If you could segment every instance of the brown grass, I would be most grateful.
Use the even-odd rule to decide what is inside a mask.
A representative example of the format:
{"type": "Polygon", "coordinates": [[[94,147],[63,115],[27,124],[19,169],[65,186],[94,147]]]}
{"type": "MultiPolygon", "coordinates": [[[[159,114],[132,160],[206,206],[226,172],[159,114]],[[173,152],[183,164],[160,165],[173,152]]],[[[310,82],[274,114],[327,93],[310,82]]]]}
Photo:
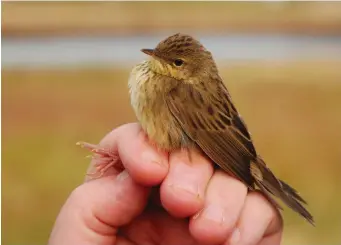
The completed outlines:
{"type": "Polygon", "coordinates": [[[170,31],[202,31],[214,33],[249,32],[273,32],[321,34],[339,34],[341,29],[341,3],[333,2],[312,2],[306,3],[284,2],[272,3],[252,2],[131,2],[3,2],[2,6],[2,35],[63,34],[73,35],[81,33],[86,35],[101,34],[125,34],[148,33],[170,31]]]}
{"type": "MultiPolygon", "coordinates": [[[[3,107],[2,141],[3,151],[3,195],[3,219],[2,244],[45,244],[59,209],[71,191],[82,182],[88,162],[84,157],[86,153],[75,146],[75,141],[82,140],[96,142],[114,127],[127,122],[135,121],[129,102],[127,83],[128,71],[108,69],[76,69],[78,70],[2,71],[3,107]]],[[[341,227],[341,199],[339,193],[341,186],[341,157],[340,153],[341,139],[341,76],[341,62],[295,62],[293,63],[251,63],[229,64],[222,74],[227,83],[236,104],[248,125],[258,150],[278,176],[295,186],[309,202],[309,208],[316,218],[317,228],[312,228],[295,214],[287,209],[284,213],[286,227],[284,235],[284,244],[337,244],[341,227]]]]}

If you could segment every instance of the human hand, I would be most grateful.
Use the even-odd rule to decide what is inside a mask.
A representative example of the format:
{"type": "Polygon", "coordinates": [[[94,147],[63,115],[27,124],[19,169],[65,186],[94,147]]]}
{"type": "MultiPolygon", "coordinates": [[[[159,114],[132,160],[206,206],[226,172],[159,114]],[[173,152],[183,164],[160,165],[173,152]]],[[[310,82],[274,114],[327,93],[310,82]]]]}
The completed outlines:
{"type": "MultiPolygon", "coordinates": [[[[100,145],[118,152],[125,170],[119,174],[115,169],[110,169],[103,178],[86,182],[74,190],[64,205],[58,216],[49,240],[49,245],[88,244],[111,245],[158,244],[167,245],[216,244],[232,245],[236,244],[273,245],[280,244],[282,229],[282,220],[277,210],[258,192],[247,192],[246,186],[239,181],[223,172],[214,170],[211,162],[196,152],[191,152],[191,163],[186,151],[177,151],[170,154],[162,153],[149,144],[144,134],[138,124],[127,124],[114,130],[103,139],[100,145]]],[[[93,172],[93,162],[88,171],[93,172]]]]}

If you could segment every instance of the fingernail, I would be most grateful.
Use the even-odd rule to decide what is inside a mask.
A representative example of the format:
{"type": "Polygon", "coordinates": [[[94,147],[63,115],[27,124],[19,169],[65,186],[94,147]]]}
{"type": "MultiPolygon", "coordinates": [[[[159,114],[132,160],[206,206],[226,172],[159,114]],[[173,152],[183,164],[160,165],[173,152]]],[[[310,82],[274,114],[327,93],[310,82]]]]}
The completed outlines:
{"type": "Polygon", "coordinates": [[[182,183],[172,184],[170,186],[186,192],[194,196],[196,196],[196,198],[200,199],[199,188],[199,186],[192,182],[190,182],[182,181],[182,183]]]}
{"type": "Polygon", "coordinates": [[[202,216],[209,220],[211,220],[220,224],[223,224],[224,222],[224,211],[220,206],[216,205],[210,205],[204,209],[202,213],[202,216]]]}
{"type": "Polygon", "coordinates": [[[166,165],[165,161],[163,161],[161,157],[156,153],[151,151],[152,150],[146,150],[142,152],[142,156],[141,157],[143,162],[150,162],[154,163],[163,167],[167,166],[166,165]]]}
{"type": "Polygon", "coordinates": [[[233,232],[229,240],[229,244],[231,245],[235,245],[239,242],[240,238],[240,231],[237,227],[233,232]]]}
{"type": "Polygon", "coordinates": [[[118,181],[123,181],[129,177],[129,173],[125,170],[121,172],[116,178],[118,181]]]}

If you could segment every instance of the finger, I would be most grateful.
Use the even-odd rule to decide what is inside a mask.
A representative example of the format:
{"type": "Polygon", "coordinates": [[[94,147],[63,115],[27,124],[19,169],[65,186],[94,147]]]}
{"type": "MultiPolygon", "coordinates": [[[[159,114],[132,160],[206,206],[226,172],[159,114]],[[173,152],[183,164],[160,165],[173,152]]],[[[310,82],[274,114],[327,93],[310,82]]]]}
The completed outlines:
{"type": "Polygon", "coordinates": [[[194,214],[203,207],[204,199],[204,194],[209,180],[213,172],[213,167],[209,160],[204,157],[196,151],[179,150],[172,153],[169,158],[169,172],[160,189],[160,196],[162,204],[168,212],[177,217],[187,217],[194,214]]]}
{"type": "Polygon", "coordinates": [[[248,194],[238,224],[234,232],[226,244],[231,245],[238,244],[242,245],[245,244],[249,245],[264,244],[279,244],[280,242],[282,230],[282,221],[281,217],[279,213],[268,201],[261,193],[257,192],[253,192],[248,194]]]}
{"type": "MultiPolygon", "coordinates": [[[[135,123],[131,123],[122,126],[114,130],[103,138],[99,145],[103,147],[117,153],[123,165],[127,170],[133,179],[138,183],[149,186],[159,184],[165,177],[168,171],[168,155],[164,152],[159,151],[149,143],[139,124],[135,123]]],[[[93,171],[93,165],[96,161],[92,161],[89,172],[93,171]]],[[[105,175],[113,174],[113,169],[105,175]]]]}
{"type": "Polygon", "coordinates": [[[261,242],[258,244],[256,245],[268,245],[281,244],[282,232],[283,231],[281,231],[276,233],[263,237],[265,238],[262,238],[261,242]]]}
{"type": "Polygon", "coordinates": [[[247,187],[241,182],[222,171],[216,171],[210,181],[206,193],[205,208],[190,220],[190,229],[191,233],[198,241],[211,244],[220,244],[225,241],[234,229],[238,220],[240,214],[247,194],[247,187]]]}
{"type": "Polygon", "coordinates": [[[146,204],[148,197],[149,189],[138,185],[133,181],[126,171],[124,171],[116,177],[112,176],[105,177],[94,181],[87,182],[74,190],[63,207],[57,219],[50,237],[49,245],[70,244],[115,244],[117,228],[128,223],[142,212],[146,204]]]}

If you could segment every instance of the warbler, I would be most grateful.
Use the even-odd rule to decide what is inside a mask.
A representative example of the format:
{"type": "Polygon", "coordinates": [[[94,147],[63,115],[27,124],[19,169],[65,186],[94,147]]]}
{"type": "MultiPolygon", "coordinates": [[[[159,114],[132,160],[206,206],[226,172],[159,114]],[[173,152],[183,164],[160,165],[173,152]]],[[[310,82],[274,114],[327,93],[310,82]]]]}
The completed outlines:
{"type": "MultiPolygon", "coordinates": [[[[210,159],[215,165],[241,181],[252,191],[257,189],[261,191],[269,201],[279,209],[283,209],[273,197],[277,197],[312,224],[314,224],[313,218],[303,205],[305,201],[295,189],[276,177],[257,153],[245,123],[233,103],[230,95],[223,82],[211,53],[197,40],[191,36],[179,33],[169,37],[162,41],[153,49],[142,49],[141,51],[150,56],[149,60],[144,61],[133,68],[128,82],[131,99],[131,103],[137,118],[150,141],[160,149],[169,152],[179,149],[198,149],[210,159]]],[[[102,172],[113,165],[115,161],[100,168],[102,172]]],[[[98,154],[97,147],[89,144],[85,147],[92,149],[98,154]]]]}

